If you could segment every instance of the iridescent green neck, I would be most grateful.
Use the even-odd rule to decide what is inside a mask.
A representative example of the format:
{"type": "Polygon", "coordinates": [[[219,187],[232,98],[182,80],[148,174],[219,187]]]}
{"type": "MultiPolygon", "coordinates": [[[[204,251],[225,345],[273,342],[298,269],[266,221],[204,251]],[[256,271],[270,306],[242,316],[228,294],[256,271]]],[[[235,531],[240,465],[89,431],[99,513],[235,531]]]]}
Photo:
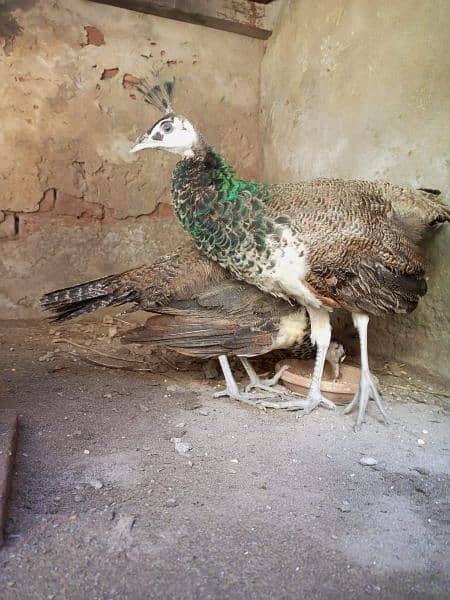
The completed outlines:
{"type": "Polygon", "coordinates": [[[211,179],[215,184],[219,192],[221,200],[225,200],[229,202],[234,201],[239,194],[244,191],[248,191],[252,194],[265,187],[264,184],[257,184],[252,182],[248,182],[238,178],[235,173],[233,168],[227,164],[224,158],[218,153],[213,150],[211,152],[214,160],[210,162],[214,163],[211,172],[211,179]]]}

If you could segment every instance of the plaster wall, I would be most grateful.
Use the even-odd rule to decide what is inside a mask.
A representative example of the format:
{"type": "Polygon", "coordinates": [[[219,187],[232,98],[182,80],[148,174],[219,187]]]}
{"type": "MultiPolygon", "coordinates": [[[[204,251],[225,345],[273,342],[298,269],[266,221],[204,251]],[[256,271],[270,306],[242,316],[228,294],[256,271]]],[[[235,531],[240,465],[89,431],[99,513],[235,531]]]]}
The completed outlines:
{"type": "MultiPolygon", "coordinates": [[[[265,173],[268,181],[293,181],[321,176],[332,177],[388,180],[396,184],[440,189],[449,202],[450,196],[450,54],[448,50],[450,23],[450,3],[446,0],[396,0],[327,0],[323,2],[304,0],[284,0],[273,35],[268,41],[261,72],[261,126],[265,173]]],[[[422,366],[435,373],[449,376],[450,336],[450,311],[449,296],[450,274],[450,227],[446,226],[427,244],[425,251],[430,260],[428,294],[414,313],[407,317],[372,319],[370,330],[370,348],[372,353],[422,366]]]]}
{"type": "Polygon", "coordinates": [[[159,151],[129,155],[130,144],[161,115],[142,101],[133,86],[134,77],[150,75],[152,69],[162,69],[163,76],[176,76],[176,107],[202,126],[202,133],[238,164],[244,176],[255,178],[258,172],[259,145],[258,140],[259,69],[264,43],[250,38],[80,0],[13,0],[0,7],[0,109],[2,116],[0,138],[0,313],[2,318],[39,317],[37,301],[42,292],[119,271],[150,261],[178,244],[183,234],[170,209],[170,175],[177,157],[159,151]]]}

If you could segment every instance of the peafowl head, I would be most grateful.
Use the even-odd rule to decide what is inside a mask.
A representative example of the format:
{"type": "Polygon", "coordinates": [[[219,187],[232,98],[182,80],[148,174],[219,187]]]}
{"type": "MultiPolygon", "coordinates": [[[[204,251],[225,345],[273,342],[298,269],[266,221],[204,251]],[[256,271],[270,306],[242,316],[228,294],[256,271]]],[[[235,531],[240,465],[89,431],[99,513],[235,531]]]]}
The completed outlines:
{"type": "Polygon", "coordinates": [[[201,137],[197,132],[195,128],[185,117],[175,114],[172,107],[172,100],[174,85],[174,80],[151,86],[146,80],[141,80],[137,88],[143,95],[145,101],[164,113],[164,116],[138,138],[130,150],[133,153],[145,149],[162,149],[186,157],[192,156],[196,148],[200,148],[203,144],[201,137]]]}
{"type": "Polygon", "coordinates": [[[133,153],[145,149],[163,149],[173,153],[178,154],[184,157],[193,156],[194,150],[200,143],[200,137],[197,133],[193,125],[185,118],[179,115],[172,114],[164,117],[158,121],[147,131],[140,136],[130,150],[133,153]]]}

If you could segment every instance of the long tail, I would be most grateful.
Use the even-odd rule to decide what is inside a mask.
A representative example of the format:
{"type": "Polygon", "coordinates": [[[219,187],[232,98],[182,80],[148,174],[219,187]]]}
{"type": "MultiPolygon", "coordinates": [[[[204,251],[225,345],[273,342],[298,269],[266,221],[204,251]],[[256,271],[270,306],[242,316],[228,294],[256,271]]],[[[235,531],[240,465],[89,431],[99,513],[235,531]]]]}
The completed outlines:
{"type": "Polygon", "coordinates": [[[48,319],[52,322],[64,321],[93,312],[101,308],[137,301],[138,293],[133,287],[127,284],[126,273],[109,276],[70,287],[54,291],[43,295],[40,300],[41,307],[53,313],[48,319]]]}
{"type": "Polygon", "coordinates": [[[225,272],[220,266],[201,255],[190,242],[181,246],[170,254],[160,257],[152,263],[120,273],[44,294],[40,301],[42,308],[53,313],[50,321],[64,321],[110,306],[116,306],[132,302],[136,304],[135,308],[150,311],[156,306],[164,306],[173,299],[184,299],[194,297],[212,285],[224,281],[227,277],[225,272]]]}

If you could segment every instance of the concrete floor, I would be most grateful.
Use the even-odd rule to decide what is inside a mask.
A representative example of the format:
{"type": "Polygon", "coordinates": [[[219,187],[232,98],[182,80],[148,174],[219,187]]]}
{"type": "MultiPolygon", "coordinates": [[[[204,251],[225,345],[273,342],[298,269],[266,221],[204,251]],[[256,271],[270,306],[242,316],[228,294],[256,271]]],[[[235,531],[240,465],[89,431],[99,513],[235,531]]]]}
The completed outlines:
{"type": "Polygon", "coordinates": [[[2,404],[20,411],[21,429],[6,546],[0,552],[0,595],[2,599],[180,599],[403,598],[448,598],[449,573],[448,530],[449,418],[442,407],[429,403],[392,401],[387,392],[387,406],[393,422],[389,427],[379,423],[374,410],[361,433],[353,433],[353,418],[321,409],[307,417],[297,418],[296,413],[264,412],[223,399],[212,400],[212,385],[204,380],[201,372],[153,374],[106,369],[80,362],[46,359],[44,354],[53,348],[47,326],[12,322],[1,329],[2,404]],[[175,451],[174,436],[193,446],[185,456],[175,451]],[[379,462],[373,467],[360,465],[361,456],[371,456],[379,462]]]}

